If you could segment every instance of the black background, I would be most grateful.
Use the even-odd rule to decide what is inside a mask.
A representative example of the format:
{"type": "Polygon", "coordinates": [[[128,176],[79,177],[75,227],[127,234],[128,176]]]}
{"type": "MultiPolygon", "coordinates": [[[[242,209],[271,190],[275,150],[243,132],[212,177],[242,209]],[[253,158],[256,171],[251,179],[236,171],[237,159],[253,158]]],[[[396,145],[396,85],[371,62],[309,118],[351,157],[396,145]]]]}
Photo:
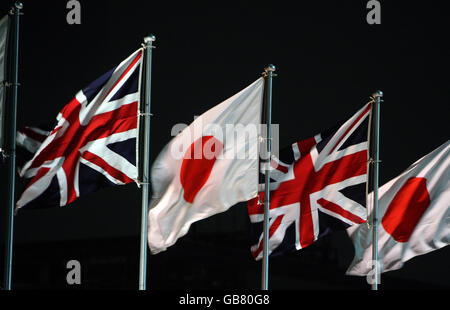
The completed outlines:
{"type": "MultiPolygon", "coordinates": [[[[67,25],[66,1],[24,1],[20,38],[18,126],[36,126],[54,121],[58,112],[77,92],[139,48],[144,36],[151,33],[157,37],[153,58],[151,160],[169,140],[172,126],[178,123],[189,123],[198,115],[239,91],[258,78],[267,64],[273,63],[277,68],[273,89],[273,123],[280,124],[280,145],[284,146],[313,135],[349,117],[367,102],[376,89],[384,91],[384,102],[381,107],[380,156],[380,185],[399,174],[412,163],[448,140],[449,118],[449,25],[448,8],[443,6],[444,1],[381,1],[381,25],[369,25],[366,21],[366,1],[140,1],[91,1],[81,1],[81,25],[67,25]]],[[[13,288],[137,288],[138,278],[140,216],[140,192],[133,183],[122,187],[110,188],[80,198],[69,207],[21,212],[15,219],[14,241],[13,288]],[[65,263],[74,258],[82,264],[82,286],[67,286],[65,263]]],[[[188,234],[165,252],[148,257],[148,288],[176,288],[259,289],[261,263],[254,262],[250,255],[248,221],[245,205],[239,204],[226,212],[194,224],[188,234]]],[[[344,276],[345,271],[353,256],[352,246],[343,232],[323,238],[310,247],[293,254],[271,260],[270,287],[274,289],[370,289],[364,278],[344,276]]],[[[450,248],[446,248],[412,259],[400,270],[383,274],[381,288],[450,288],[450,248]]],[[[5,14],[12,2],[0,4],[1,13],[5,14]]],[[[1,197],[3,224],[6,199],[1,197]]],[[[2,175],[2,185],[7,183],[6,175],[2,175]]]]}

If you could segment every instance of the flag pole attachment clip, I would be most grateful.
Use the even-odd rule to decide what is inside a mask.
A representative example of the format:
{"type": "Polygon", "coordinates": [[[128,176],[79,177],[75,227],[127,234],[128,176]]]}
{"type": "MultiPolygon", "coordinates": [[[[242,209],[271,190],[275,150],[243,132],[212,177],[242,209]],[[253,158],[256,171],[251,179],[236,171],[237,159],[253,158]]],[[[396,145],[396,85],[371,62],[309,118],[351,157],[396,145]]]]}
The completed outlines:
{"type": "Polygon", "coordinates": [[[16,13],[16,11],[18,15],[24,15],[24,13],[19,11],[23,9],[23,5],[22,3],[17,1],[16,3],[15,1],[13,8],[12,6],[8,13],[9,15],[14,16],[16,13]]]}
{"type": "Polygon", "coordinates": [[[276,67],[272,64],[269,64],[264,70],[264,72],[262,72],[262,76],[265,77],[266,77],[270,74],[272,77],[276,77],[277,75],[278,74],[274,73],[276,71],[276,67]]]}
{"type": "Polygon", "coordinates": [[[379,101],[381,102],[385,101],[382,99],[383,95],[383,92],[380,90],[378,90],[370,96],[371,102],[375,103],[377,100],[381,100],[379,101]]]}
{"type": "Polygon", "coordinates": [[[146,113],[138,112],[138,116],[154,116],[154,114],[150,113],[146,113]]]}
{"type": "Polygon", "coordinates": [[[0,86],[6,87],[17,86],[21,86],[21,84],[19,83],[11,83],[7,81],[4,81],[0,84],[3,84],[0,86]]]}
{"type": "Polygon", "coordinates": [[[142,43],[142,47],[145,49],[149,48],[152,49],[156,48],[157,47],[152,44],[156,39],[157,38],[153,35],[149,35],[149,36],[144,37],[144,43],[142,43]]]}

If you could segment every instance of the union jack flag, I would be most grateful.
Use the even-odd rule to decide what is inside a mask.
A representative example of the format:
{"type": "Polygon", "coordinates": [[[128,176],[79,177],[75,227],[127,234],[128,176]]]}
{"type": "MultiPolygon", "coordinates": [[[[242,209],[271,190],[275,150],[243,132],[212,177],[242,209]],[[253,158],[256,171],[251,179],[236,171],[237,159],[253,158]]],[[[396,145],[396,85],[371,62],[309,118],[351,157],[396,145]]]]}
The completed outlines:
{"type": "MultiPolygon", "coordinates": [[[[270,189],[269,234],[269,254],[274,256],[304,248],[311,244],[320,237],[332,231],[346,228],[353,224],[360,224],[366,221],[366,194],[368,154],[368,138],[369,124],[372,104],[368,103],[351,118],[341,125],[328,130],[311,138],[294,143],[291,147],[281,151],[279,158],[272,156],[270,163],[271,178],[270,189]]],[[[252,244],[251,251],[254,258],[258,260],[262,258],[263,241],[264,199],[264,184],[260,184],[260,191],[258,197],[248,201],[248,210],[252,227],[252,244]]],[[[266,169],[261,166],[261,173],[264,174],[266,169]]]]}
{"type": "Polygon", "coordinates": [[[57,117],[57,124],[51,132],[40,131],[35,128],[26,128],[18,133],[17,141],[30,150],[35,152],[33,157],[19,171],[20,176],[30,180],[16,205],[16,210],[25,206],[34,207],[64,206],[71,203],[81,195],[94,191],[105,186],[120,185],[136,181],[138,173],[136,159],[138,112],[140,97],[140,82],[142,66],[142,49],[139,49],[117,66],[80,91],[75,96],[61,111],[57,117]]]}

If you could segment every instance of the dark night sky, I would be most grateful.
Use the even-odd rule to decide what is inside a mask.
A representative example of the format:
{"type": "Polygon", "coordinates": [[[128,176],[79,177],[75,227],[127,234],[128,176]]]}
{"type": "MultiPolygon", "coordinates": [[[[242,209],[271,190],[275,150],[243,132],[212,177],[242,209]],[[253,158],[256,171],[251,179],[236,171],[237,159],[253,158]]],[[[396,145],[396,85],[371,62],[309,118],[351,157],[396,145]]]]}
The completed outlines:
{"type": "MultiPolygon", "coordinates": [[[[442,1],[421,1],[419,5],[405,1],[381,1],[382,25],[368,25],[366,21],[366,1],[357,0],[327,1],[290,1],[225,1],[218,4],[213,1],[81,1],[82,25],[67,25],[65,1],[24,1],[24,15],[22,19],[20,55],[18,127],[53,122],[58,112],[77,92],[139,48],[144,36],[152,32],[157,38],[153,58],[152,110],[151,159],[155,157],[169,140],[171,127],[177,123],[190,123],[193,118],[237,92],[258,78],[266,65],[273,62],[277,68],[273,89],[273,123],[280,123],[280,145],[284,146],[313,135],[349,117],[367,102],[374,90],[381,89],[385,95],[381,110],[380,157],[380,186],[399,174],[412,163],[449,139],[449,80],[448,9],[442,6],[442,1]]],[[[24,212],[15,218],[15,243],[22,244],[102,238],[137,237],[140,229],[140,192],[133,183],[119,188],[109,189],[80,198],[69,207],[24,212]]],[[[400,278],[450,287],[449,252],[448,246],[421,260],[416,259],[395,274],[400,278]]],[[[239,205],[228,213],[195,224],[190,234],[214,233],[245,234],[248,221],[245,208],[239,205]]],[[[186,251],[205,251],[209,259],[214,259],[214,252],[202,249],[202,242],[190,246],[188,237],[181,239],[173,249],[154,257],[155,264],[167,257],[177,264],[186,251]]],[[[274,279],[281,264],[292,264],[292,269],[302,258],[300,253],[274,262],[274,279]]],[[[7,12],[9,4],[3,1],[0,7],[2,14],[7,12]]],[[[250,257],[248,246],[244,244],[242,252],[250,257]]],[[[293,288],[287,283],[283,288],[293,288]]]]}

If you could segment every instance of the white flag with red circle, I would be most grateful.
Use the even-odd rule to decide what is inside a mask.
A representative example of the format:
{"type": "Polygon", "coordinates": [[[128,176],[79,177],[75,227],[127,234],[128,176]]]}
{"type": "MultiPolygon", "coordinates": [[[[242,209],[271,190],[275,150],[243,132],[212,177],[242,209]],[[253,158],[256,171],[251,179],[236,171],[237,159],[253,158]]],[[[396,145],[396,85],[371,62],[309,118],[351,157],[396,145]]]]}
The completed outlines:
{"type": "MultiPolygon", "coordinates": [[[[404,172],[384,185],[379,190],[379,223],[378,260],[380,272],[384,272],[401,268],[405,262],[412,258],[438,249],[450,244],[450,140],[412,165],[404,172]]],[[[355,256],[347,271],[348,275],[367,275],[372,269],[372,232],[367,224],[349,227],[347,231],[353,242],[355,250],[355,256]]],[[[372,195],[369,195],[368,204],[373,202],[372,195]]]]}
{"type": "Polygon", "coordinates": [[[260,122],[264,79],[260,78],[243,90],[198,117],[167,144],[156,159],[151,168],[152,204],[149,214],[148,241],[151,252],[156,253],[163,251],[176,242],[176,240],[187,233],[192,223],[224,211],[239,202],[246,201],[256,197],[258,192],[258,139],[260,135],[260,122]]]}

